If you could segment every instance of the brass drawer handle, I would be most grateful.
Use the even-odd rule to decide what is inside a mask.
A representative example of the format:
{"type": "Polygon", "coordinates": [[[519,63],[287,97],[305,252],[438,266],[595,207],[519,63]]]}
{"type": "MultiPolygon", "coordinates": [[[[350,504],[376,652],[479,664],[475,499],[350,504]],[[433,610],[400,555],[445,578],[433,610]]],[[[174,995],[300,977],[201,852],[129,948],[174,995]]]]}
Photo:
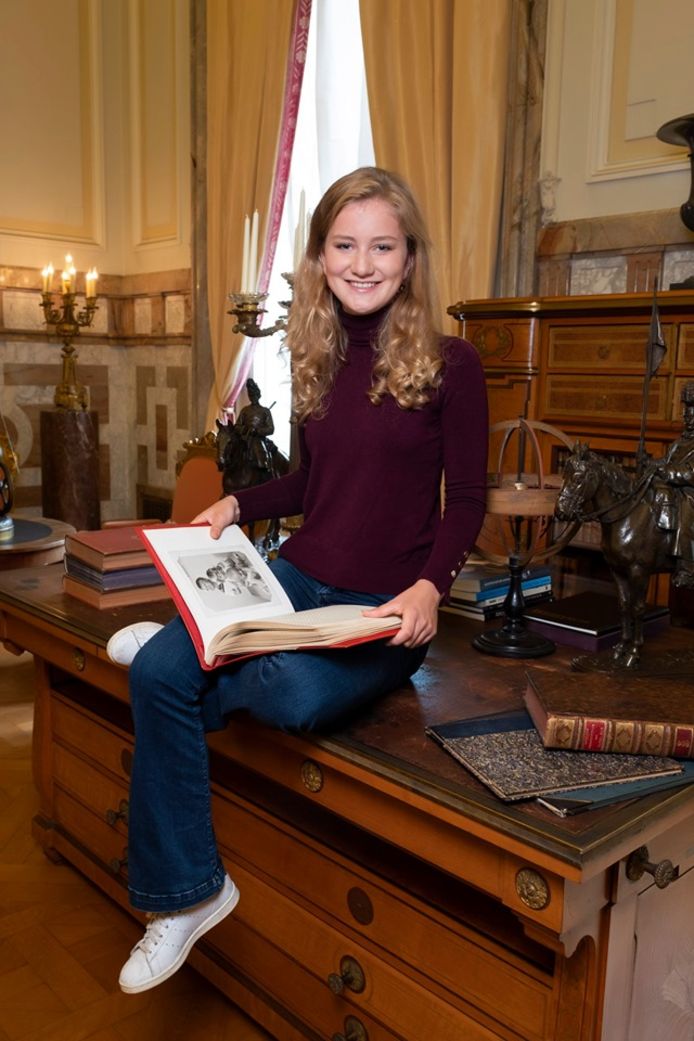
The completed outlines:
{"type": "Polygon", "coordinates": [[[109,861],[108,867],[114,875],[117,875],[123,867],[127,866],[128,858],[127,849],[124,849],[122,858],[114,858],[109,861]]]}
{"type": "Polygon", "coordinates": [[[365,978],[363,970],[357,961],[348,955],[340,959],[340,973],[330,973],[327,979],[328,985],[334,994],[339,995],[347,988],[355,993],[363,992],[365,985],[365,978]]]}
{"type": "Polygon", "coordinates": [[[626,869],[627,878],[631,881],[638,881],[646,873],[650,874],[653,878],[657,887],[663,890],[679,877],[679,867],[673,865],[669,859],[665,859],[656,864],[649,860],[648,846],[641,846],[630,854],[627,860],[626,869]]]}
{"type": "Polygon", "coordinates": [[[73,648],[72,653],[72,659],[75,670],[81,672],[86,668],[86,657],[83,651],[78,648],[73,648]]]}
{"type": "Polygon", "coordinates": [[[127,799],[121,799],[117,810],[110,808],[106,810],[105,817],[108,824],[114,827],[120,819],[127,825],[128,823],[129,804],[127,799]]]}
{"type": "Polygon", "coordinates": [[[344,1021],[345,1033],[337,1033],[333,1035],[332,1041],[368,1041],[368,1033],[365,1027],[357,1017],[351,1016],[347,1016],[344,1021]]]}
{"type": "Polygon", "coordinates": [[[324,781],[323,773],[319,764],[312,760],[307,759],[302,763],[300,772],[302,782],[305,788],[313,793],[317,793],[322,789],[324,781]]]}

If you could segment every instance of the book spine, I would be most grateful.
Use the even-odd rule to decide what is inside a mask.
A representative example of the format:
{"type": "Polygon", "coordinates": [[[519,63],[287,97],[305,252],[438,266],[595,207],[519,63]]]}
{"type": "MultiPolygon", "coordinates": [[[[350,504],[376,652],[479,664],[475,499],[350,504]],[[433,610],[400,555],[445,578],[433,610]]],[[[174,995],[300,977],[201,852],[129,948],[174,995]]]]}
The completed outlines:
{"type": "Polygon", "coordinates": [[[694,725],[678,725],[665,722],[658,723],[650,721],[551,715],[547,721],[543,741],[546,747],[569,750],[651,755],[667,757],[694,758],[694,725]]]}
{"type": "MultiPolygon", "coordinates": [[[[510,582],[509,573],[506,569],[503,574],[485,578],[466,577],[462,574],[452,582],[452,587],[468,594],[477,594],[487,590],[508,588],[510,582]]],[[[551,577],[551,571],[548,567],[541,569],[532,569],[524,571],[522,577],[522,583],[537,581],[549,581],[551,577]]]]}
{"type": "MultiPolygon", "coordinates": [[[[455,591],[451,592],[450,599],[452,603],[457,603],[464,604],[471,607],[476,606],[481,610],[501,604],[503,604],[508,593],[508,589],[504,589],[492,595],[488,594],[482,597],[469,598],[462,595],[456,595],[455,591]]],[[[532,597],[551,591],[551,582],[531,585],[523,585],[522,590],[526,601],[532,597]]]]}

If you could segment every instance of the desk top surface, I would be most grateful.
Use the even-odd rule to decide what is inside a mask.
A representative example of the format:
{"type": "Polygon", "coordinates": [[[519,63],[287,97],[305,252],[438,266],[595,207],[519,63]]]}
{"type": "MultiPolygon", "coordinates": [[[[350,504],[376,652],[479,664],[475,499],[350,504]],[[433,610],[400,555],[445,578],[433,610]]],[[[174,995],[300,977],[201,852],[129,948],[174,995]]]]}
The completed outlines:
{"type": "MultiPolygon", "coordinates": [[[[552,656],[531,662],[491,657],[474,651],[469,642],[482,626],[460,617],[442,613],[438,634],[423,665],[411,682],[372,704],[357,717],[329,733],[306,736],[306,740],[432,800],[445,805],[547,851],[570,864],[584,867],[593,856],[602,859],[612,846],[619,846],[628,834],[640,835],[659,818],[672,815],[674,820],[694,808],[694,785],[637,799],[562,819],[530,800],[514,804],[503,803],[424,733],[427,726],[521,707],[527,666],[569,672],[574,649],[560,646],[552,656]]],[[[18,610],[103,648],[115,629],[145,617],[165,622],[176,613],[172,602],[98,611],[61,592],[62,564],[0,574],[0,605],[12,612],[18,610]]],[[[658,650],[691,647],[691,631],[671,628],[654,637],[646,647],[658,650]]]]}

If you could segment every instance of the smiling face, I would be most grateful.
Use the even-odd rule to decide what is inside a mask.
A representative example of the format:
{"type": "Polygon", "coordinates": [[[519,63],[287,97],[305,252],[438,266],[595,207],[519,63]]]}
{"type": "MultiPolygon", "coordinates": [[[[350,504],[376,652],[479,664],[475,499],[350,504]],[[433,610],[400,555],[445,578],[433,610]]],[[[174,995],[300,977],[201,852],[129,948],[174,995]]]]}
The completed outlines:
{"type": "Polygon", "coordinates": [[[372,198],[349,203],[339,212],[327,234],[320,260],[328,286],[349,315],[366,315],[379,310],[394,298],[410,270],[411,263],[406,240],[396,210],[382,198],[372,198]]]}

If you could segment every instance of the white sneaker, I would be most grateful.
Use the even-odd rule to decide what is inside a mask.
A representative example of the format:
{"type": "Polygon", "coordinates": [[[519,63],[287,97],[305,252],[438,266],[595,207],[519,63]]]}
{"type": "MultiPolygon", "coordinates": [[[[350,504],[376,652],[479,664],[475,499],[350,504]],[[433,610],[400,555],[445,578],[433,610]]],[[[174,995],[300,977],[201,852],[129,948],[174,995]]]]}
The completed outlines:
{"type": "Polygon", "coordinates": [[[208,900],[191,908],[169,914],[156,913],[148,915],[149,920],[144,936],[132,950],[129,959],[122,968],[118,984],[125,993],[134,994],[150,989],[169,978],[182,966],[195,942],[210,929],[234,910],[239,898],[238,887],[226,876],[221,890],[208,900]]]}
{"type": "Polygon", "coordinates": [[[134,623],[119,630],[111,636],[106,647],[106,653],[114,663],[129,667],[140,648],[157,632],[164,627],[161,623],[150,621],[134,623]]]}

